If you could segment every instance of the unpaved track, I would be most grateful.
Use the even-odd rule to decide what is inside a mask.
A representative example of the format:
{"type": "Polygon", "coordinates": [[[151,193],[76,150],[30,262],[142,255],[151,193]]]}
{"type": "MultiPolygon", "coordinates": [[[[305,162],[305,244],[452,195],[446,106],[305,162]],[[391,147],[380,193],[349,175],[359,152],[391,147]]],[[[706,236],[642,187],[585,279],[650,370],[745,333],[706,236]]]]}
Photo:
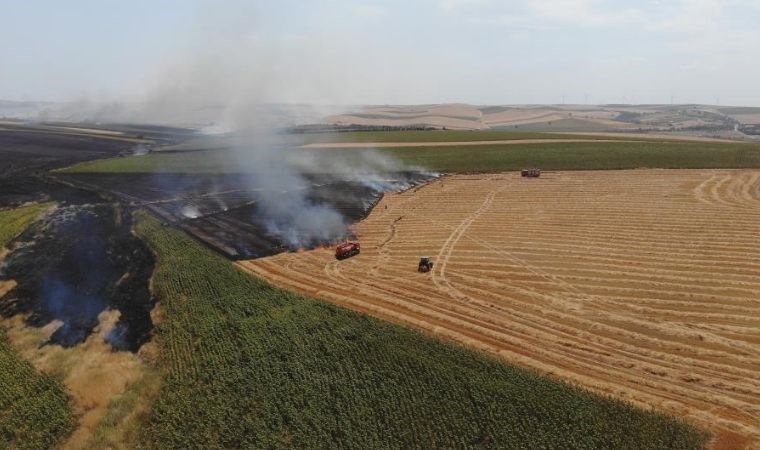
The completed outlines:
{"type": "Polygon", "coordinates": [[[505,360],[576,382],[591,389],[681,416],[717,433],[717,447],[760,445],[760,177],[759,171],[702,170],[635,170],[619,171],[546,173],[539,179],[521,179],[518,174],[453,176],[405,193],[386,196],[369,217],[357,226],[363,253],[345,261],[335,261],[332,248],[240,262],[243,267],[288,288],[498,354],[505,360]],[[433,256],[434,272],[425,274],[416,273],[418,256],[433,256]]]}

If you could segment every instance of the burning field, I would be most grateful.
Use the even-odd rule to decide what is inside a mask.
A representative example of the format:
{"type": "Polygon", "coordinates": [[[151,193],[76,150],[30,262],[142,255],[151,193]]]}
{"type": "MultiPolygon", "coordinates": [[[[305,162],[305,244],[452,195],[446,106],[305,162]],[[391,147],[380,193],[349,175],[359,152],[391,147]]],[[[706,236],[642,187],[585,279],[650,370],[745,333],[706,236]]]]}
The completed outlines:
{"type": "Polygon", "coordinates": [[[112,156],[132,154],[135,147],[150,141],[123,133],[36,124],[2,123],[0,130],[0,209],[12,208],[26,203],[43,201],[55,206],[23,233],[7,244],[8,252],[0,264],[0,283],[13,283],[13,289],[3,289],[0,299],[0,314],[4,317],[23,316],[28,325],[39,328],[54,324],[56,328],[44,343],[59,344],[68,347],[83,343],[99,324],[98,316],[106,310],[119,312],[120,318],[107,339],[114,349],[136,351],[150,338],[152,325],[149,313],[154,303],[147,284],[153,269],[153,258],[145,244],[131,234],[131,210],[102,196],[99,191],[70,185],[53,177],[47,171],[77,162],[112,156]]]}
{"type": "Polygon", "coordinates": [[[302,185],[281,189],[257,183],[256,179],[248,174],[213,175],[179,174],[68,174],[59,176],[68,181],[106,190],[134,206],[143,206],[168,223],[172,223],[231,259],[249,259],[333,242],[350,234],[349,225],[365,217],[385,191],[401,190],[431,178],[430,174],[419,172],[399,172],[386,174],[372,182],[338,175],[308,175],[302,185]],[[265,196],[267,204],[260,202],[265,196]]]}
{"type": "Polygon", "coordinates": [[[10,245],[10,254],[0,267],[0,281],[13,280],[15,287],[0,298],[0,313],[5,317],[24,315],[29,326],[40,327],[53,323],[57,327],[47,342],[68,347],[83,343],[99,323],[98,316],[106,310],[119,311],[120,319],[106,339],[114,349],[136,351],[149,339],[152,326],[150,314],[154,302],[148,284],[153,268],[153,257],[146,245],[131,233],[131,214],[118,206],[102,203],[59,207],[34,224],[10,245]]]}
{"type": "Polygon", "coordinates": [[[760,443],[760,333],[760,267],[759,250],[760,172],[723,170],[637,170],[601,172],[553,172],[536,179],[522,179],[515,173],[452,176],[406,192],[387,196],[355,230],[363,247],[361,255],[337,262],[332,248],[240,262],[241,267],[283,286],[385,319],[419,328],[438,336],[498,354],[502,358],[641,405],[672,413],[716,432],[718,444],[731,448],[760,443]],[[431,256],[435,264],[431,273],[417,273],[417,262],[420,256],[431,256]]]}
{"type": "MultiPolygon", "coordinates": [[[[298,153],[291,161],[281,155],[268,157],[264,170],[259,164],[262,155],[272,150],[237,157],[235,167],[250,170],[236,173],[187,173],[177,172],[133,173],[65,172],[56,174],[56,178],[75,186],[107,192],[126,204],[147,209],[166,223],[170,223],[186,231],[211,248],[234,260],[262,257],[284,252],[334,243],[351,235],[350,225],[364,218],[385,192],[404,190],[435,177],[434,173],[406,168],[390,159],[370,152],[361,153],[353,165],[324,167],[338,162],[338,158],[298,153]]],[[[235,152],[220,151],[207,156],[211,161],[236,158],[235,152]]]]}

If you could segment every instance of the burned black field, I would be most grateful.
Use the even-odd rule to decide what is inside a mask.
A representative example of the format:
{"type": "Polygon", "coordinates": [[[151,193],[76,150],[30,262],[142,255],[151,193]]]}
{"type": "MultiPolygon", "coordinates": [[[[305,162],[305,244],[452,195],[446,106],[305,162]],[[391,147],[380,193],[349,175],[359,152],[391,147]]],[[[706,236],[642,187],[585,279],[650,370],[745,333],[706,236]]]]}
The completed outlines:
{"type": "Polygon", "coordinates": [[[28,315],[26,321],[31,326],[42,327],[53,321],[60,321],[60,325],[50,338],[50,342],[68,347],[83,342],[98,324],[98,315],[106,309],[121,311],[119,321],[107,338],[115,349],[137,351],[142,344],[149,339],[152,326],[149,314],[154,302],[148,287],[154,263],[153,256],[145,244],[131,233],[131,214],[120,205],[108,203],[61,206],[34,224],[11,244],[11,254],[0,271],[0,279],[14,279],[18,285],[0,300],[0,314],[7,317],[22,314],[28,315]]]}
{"type": "Polygon", "coordinates": [[[56,320],[62,323],[50,338],[50,343],[72,346],[84,341],[98,323],[98,315],[107,308],[120,310],[120,321],[108,337],[115,349],[136,351],[150,336],[152,325],[149,314],[154,302],[148,288],[148,281],[153,268],[153,257],[145,245],[131,233],[131,211],[94,191],[62,183],[48,174],[49,170],[88,160],[130,154],[136,143],[128,139],[106,139],[95,136],[82,136],[30,127],[0,127],[0,209],[11,208],[30,202],[52,202],[57,207],[8,245],[10,253],[0,265],[0,280],[14,280],[18,285],[0,299],[0,314],[6,317],[21,313],[26,315],[28,325],[43,326],[56,320]]]}
{"type": "Polygon", "coordinates": [[[273,183],[272,176],[257,176],[251,173],[225,174],[157,173],[78,173],[48,172],[80,162],[107,157],[135,155],[135,147],[144,148],[143,139],[153,143],[180,142],[193,134],[161,128],[129,128],[121,131],[156,135],[124,135],[122,139],[77,135],[46,129],[0,126],[0,208],[10,208],[30,202],[49,202],[56,207],[9,244],[10,252],[0,267],[0,280],[14,280],[18,285],[0,299],[0,314],[6,317],[23,314],[27,324],[38,328],[56,321],[58,327],[47,343],[71,346],[84,342],[98,325],[101,311],[118,310],[121,317],[107,338],[115,350],[137,351],[152,335],[150,311],[155,303],[148,286],[155,260],[146,245],[132,234],[132,216],[136,209],[148,210],[165,224],[178,227],[229,259],[249,259],[336,242],[351,236],[350,225],[366,216],[385,191],[403,189],[427,180],[431,175],[415,172],[391,171],[381,174],[311,173],[295,176],[285,173],[294,183],[273,183]],[[271,220],[272,215],[287,218],[286,223],[271,220]],[[298,215],[306,207],[309,215],[298,215]]]}
{"type": "Polygon", "coordinates": [[[349,225],[365,217],[386,190],[402,189],[429,179],[431,175],[415,172],[396,172],[383,174],[383,179],[368,183],[355,176],[347,177],[334,174],[305,174],[303,185],[292,189],[306,190],[304,197],[308,203],[336,211],[343,219],[343,228],[325,237],[318,237],[288,239],[272,227],[266,214],[258,204],[263,192],[276,203],[280,198],[284,209],[288,207],[291,191],[287,189],[274,189],[258,182],[256,177],[249,174],[229,174],[219,175],[160,173],[149,174],[75,173],[57,174],[56,176],[74,185],[85,186],[105,191],[134,207],[142,207],[150,211],[167,223],[173,224],[189,233],[204,243],[231,259],[247,259],[268,256],[281,252],[327,244],[350,236],[349,225]]]}
{"type": "Polygon", "coordinates": [[[92,193],[53,182],[47,176],[48,170],[67,166],[78,162],[127,154],[135,144],[126,141],[69,135],[18,127],[4,128],[0,126],[0,208],[15,206],[28,202],[53,200],[57,202],[78,203],[97,201],[98,197],[92,193]]]}

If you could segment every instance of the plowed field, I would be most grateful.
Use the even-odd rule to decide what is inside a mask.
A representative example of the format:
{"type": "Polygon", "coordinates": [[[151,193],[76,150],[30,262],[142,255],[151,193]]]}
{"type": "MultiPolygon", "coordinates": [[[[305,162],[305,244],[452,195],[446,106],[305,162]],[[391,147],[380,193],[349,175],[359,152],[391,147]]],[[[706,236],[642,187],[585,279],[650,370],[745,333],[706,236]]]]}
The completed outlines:
{"type": "Polygon", "coordinates": [[[715,432],[723,445],[760,444],[760,171],[700,170],[637,170],[621,171],[545,173],[538,179],[524,179],[513,173],[449,177],[403,193],[386,196],[367,219],[356,226],[363,253],[347,260],[335,261],[333,248],[286,254],[240,263],[243,267],[285,287],[498,354],[503,359],[569,380],[591,389],[684,417],[715,432]],[[436,263],[431,274],[416,273],[418,257],[431,256],[436,263]]]}

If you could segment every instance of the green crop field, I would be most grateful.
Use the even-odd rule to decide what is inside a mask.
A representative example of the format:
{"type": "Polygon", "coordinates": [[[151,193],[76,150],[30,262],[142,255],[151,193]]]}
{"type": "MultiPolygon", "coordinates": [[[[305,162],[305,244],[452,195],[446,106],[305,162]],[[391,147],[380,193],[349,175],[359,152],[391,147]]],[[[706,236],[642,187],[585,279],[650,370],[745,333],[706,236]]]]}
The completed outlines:
{"type": "MultiPolygon", "coordinates": [[[[327,133],[283,134],[277,137],[278,143],[285,147],[294,147],[315,143],[376,143],[380,144],[406,142],[412,143],[461,142],[475,142],[534,139],[550,140],[565,139],[609,140],[658,140],[643,134],[639,137],[566,134],[559,134],[554,131],[605,131],[600,127],[575,129],[571,127],[558,128],[547,127],[543,123],[544,127],[539,129],[549,132],[540,132],[528,127],[524,129],[522,125],[517,129],[510,127],[500,130],[467,131],[463,130],[435,130],[363,131],[327,133]]],[[[245,139],[256,139],[255,134],[244,138],[236,135],[200,136],[180,144],[157,148],[156,152],[189,152],[201,150],[216,150],[228,148],[245,139]]]]}
{"type": "Polygon", "coordinates": [[[51,205],[46,204],[37,204],[18,208],[0,211],[0,249],[12,239],[22,232],[44,209],[51,205]]]}
{"type": "MultiPolygon", "coordinates": [[[[23,359],[8,341],[4,331],[0,329],[0,448],[14,448],[33,449],[50,448],[73,429],[74,420],[69,399],[61,383],[55,377],[37,372],[31,364],[23,359]]],[[[0,211],[0,248],[22,231],[39,215],[46,205],[35,205],[11,210],[0,211]]]]}
{"type": "Polygon", "coordinates": [[[562,143],[519,145],[490,145],[471,147],[425,147],[384,149],[384,153],[391,155],[407,164],[447,172],[490,172],[521,169],[527,167],[538,167],[548,170],[588,170],[654,168],[739,168],[760,167],[760,145],[739,143],[682,142],[650,142],[562,143]]]}
{"type": "MultiPolygon", "coordinates": [[[[747,168],[760,167],[760,145],[751,143],[734,143],[694,141],[636,141],[632,142],[567,142],[524,144],[490,144],[471,146],[436,146],[381,148],[374,151],[391,156],[405,164],[444,172],[492,172],[534,167],[551,170],[632,169],[645,167],[650,168],[747,168]]],[[[190,152],[163,153],[107,159],[80,164],[65,170],[65,172],[174,172],[197,173],[239,173],[241,165],[232,152],[225,150],[207,150],[190,152]]],[[[328,149],[283,149],[283,158],[298,158],[299,153],[319,152],[324,157],[348,162],[367,149],[328,149]]]]}
{"type": "Polygon", "coordinates": [[[275,288],[261,280],[247,274],[176,229],[165,227],[145,214],[139,214],[136,229],[155,251],[158,261],[152,284],[164,310],[164,320],[157,328],[157,339],[162,350],[161,367],[167,376],[145,426],[143,445],[156,448],[465,448],[701,448],[706,435],[682,422],[653,412],[644,411],[505,364],[486,355],[437,340],[420,333],[275,288]]]}

